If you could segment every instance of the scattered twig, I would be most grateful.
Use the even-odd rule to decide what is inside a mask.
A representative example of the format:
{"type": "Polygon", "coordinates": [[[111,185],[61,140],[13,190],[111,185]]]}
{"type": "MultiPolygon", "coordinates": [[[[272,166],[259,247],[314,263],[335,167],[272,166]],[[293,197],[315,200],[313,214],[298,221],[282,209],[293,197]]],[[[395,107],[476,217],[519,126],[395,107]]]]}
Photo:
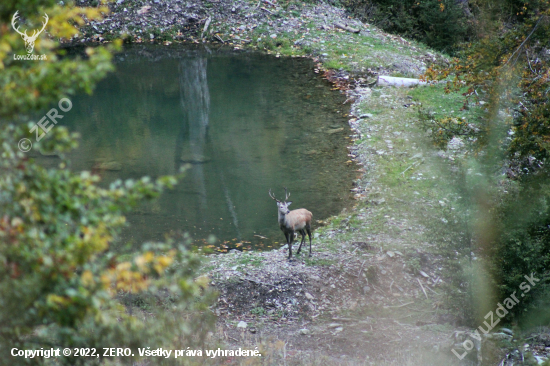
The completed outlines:
{"type": "Polygon", "coordinates": [[[211,16],[209,16],[205,23],[203,30],[201,34],[201,38],[202,40],[203,36],[207,31],[212,19],[211,16]]]}
{"type": "Polygon", "coordinates": [[[428,296],[424,288],[424,287],[419,279],[417,277],[417,280],[423,292],[428,300],[429,300],[428,296]]]}
{"type": "Polygon", "coordinates": [[[335,317],[331,319],[334,321],[351,322],[357,321],[357,319],[349,318],[337,318],[335,317]]]}
{"type": "Polygon", "coordinates": [[[274,7],[277,7],[276,4],[275,4],[268,0],[263,0],[264,2],[274,7]]]}
{"type": "Polygon", "coordinates": [[[387,297],[387,294],[381,290],[379,289],[375,286],[373,285],[375,284],[370,285],[376,290],[382,294],[383,295],[387,297]]]}
{"type": "Polygon", "coordinates": [[[222,43],[226,43],[225,42],[221,37],[216,34],[216,35],[213,36],[222,43]]]}
{"type": "Polygon", "coordinates": [[[400,326],[405,327],[414,328],[414,326],[412,326],[409,324],[403,324],[399,322],[396,320],[392,321],[400,326]]]}
{"type": "Polygon", "coordinates": [[[367,262],[365,261],[363,261],[360,269],[357,275],[357,277],[360,277],[362,271],[365,263],[367,262]]]}
{"type": "Polygon", "coordinates": [[[432,289],[428,286],[426,286],[428,289],[437,295],[439,295],[439,293],[438,293],[434,290],[432,289]]]}
{"type": "Polygon", "coordinates": [[[531,32],[526,38],[514,52],[506,62],[505,65],[511,60],[514,56],[523,46],[531,36],[537,28],[540,22],[544,16],[540,16],[537,22],[533,28],[531,32]]]}
{"type": "Polygon", "coordinates": [[[264,236],[254,234],[256,235],[253,236],[258,237],[262,239],[268,239],[268,238],[264,236]]]}
{"type": "Polygon", "coordinates": [[[386,306],[389,308],[399,308],[409,305],[414,304],[414,302],[410,301],[412,302],[409,302],[404,304],[392,306],[386,306]]]}
{"type": "Polygon", "coordinates": [[[272,15],[275,15],[273,12],[263,7],[261,7],[261,9],[272,15]]]}
{"type": "Polygon", "coordinates": [[[337,28],[339,28],[347,31],[353,33],[360,33],[360,29],[358,29],[352,28],[340,23],[334,23],[334,26],[337,28]]]}
{"type": "Polygon", "coordinates": [[[392,289],[392,287],[394,283],[393,279],[392,281],[389,288],[391,294],[393,294],[392,289]]]}
{"type": "Polygon", "coordinates": [[[530,110],[520,101],[519,104],[520,104],[528,111],[530,110]]]}

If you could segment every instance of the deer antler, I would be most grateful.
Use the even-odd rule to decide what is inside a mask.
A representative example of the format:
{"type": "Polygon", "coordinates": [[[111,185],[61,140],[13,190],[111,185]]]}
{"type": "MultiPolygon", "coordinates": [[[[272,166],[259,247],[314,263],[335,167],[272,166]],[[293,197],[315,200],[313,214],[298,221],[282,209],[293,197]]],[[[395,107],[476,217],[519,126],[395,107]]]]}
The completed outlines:
{"type": "Polygon", "coordinates": [[[290,193],[287,193],[287,189],[288,188],[284,187],[285,193],[285,202],[287,201],[290,196],[290,193]]]}
{"type": "Polygon", "coordinates": [[[45,18],[45,22],[43,22],[43,26],[41,30],[39,31],[35,30],[33,34],[30,38],[35,38],[44,31],[45,28],[49,19],[48,15],[46,13],[44,17],[45,18]]]}
{"type": "Polygon", "coordinates": [[[13,15],[11,24],[15,31],[21,35],[24,36],[28,37],[25,29],[25,33],[23,33],[19,31],[19,27],[16,27],[15,22],[19,17],[18,15],[18,11],[15,11],[17,12],[13,15]]]}
{"type": "Polygon", "coordinates": [[[272,199],[278,201],[276,202],[280,202],[280,201],[276,199],[274,195],[272,193],[270,188],[269,190],[269,194],[272,199]]]}

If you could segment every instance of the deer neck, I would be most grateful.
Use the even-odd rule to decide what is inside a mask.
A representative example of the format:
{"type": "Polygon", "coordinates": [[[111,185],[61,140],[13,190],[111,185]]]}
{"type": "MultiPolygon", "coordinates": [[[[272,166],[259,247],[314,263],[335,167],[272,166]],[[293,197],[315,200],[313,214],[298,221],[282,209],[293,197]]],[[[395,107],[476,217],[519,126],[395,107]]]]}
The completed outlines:
{"type": "Polygon", "coordinates": [[[285,226],[286,222],[286,214],[279,211],[278,221],[280,225],[281,226],[285,226]]]}

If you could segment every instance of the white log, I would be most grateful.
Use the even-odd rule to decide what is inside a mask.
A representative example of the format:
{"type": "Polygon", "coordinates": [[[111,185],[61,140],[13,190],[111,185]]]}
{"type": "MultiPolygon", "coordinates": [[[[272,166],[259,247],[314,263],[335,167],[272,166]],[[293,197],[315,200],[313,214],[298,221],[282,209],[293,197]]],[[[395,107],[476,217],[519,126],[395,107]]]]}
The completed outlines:
{"type": "Polygon", "coordinates": [[[427,85],[428,83],[424,81],[420,81],[419,79],[409,78],[396,77],[386,76],[378,76],[378,84],[382,86],[389,86],[408,87],[416,85],[427,85]]]}

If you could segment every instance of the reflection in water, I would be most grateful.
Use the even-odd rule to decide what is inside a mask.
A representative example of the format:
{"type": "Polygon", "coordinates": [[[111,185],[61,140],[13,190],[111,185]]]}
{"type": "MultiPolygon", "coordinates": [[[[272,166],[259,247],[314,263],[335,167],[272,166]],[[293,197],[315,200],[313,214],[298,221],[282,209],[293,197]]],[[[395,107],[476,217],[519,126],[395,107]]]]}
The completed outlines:
{"type": "Polygon", "coordinates": [[[236,54],[222,49],[211,54],[195,49],[172,47],[135,45],[127,48],[117,56],[117,71],[98,85],[93,96],[74,97],[72,111],[60,122],[82,135],[79,149],[70,157],[75,170],[101,169],[104,185],[114,180],[174,174],[185,164],[191,165],[182,182],[155,201],[144,205],[127,217],[130,225],[122,236],[122,241],[138,244],[148,240],[163,240],[165,233],[188,232],[196,239],[206,239],[211,233],[227,242],[246,241],[257,247],[285,241],[277,223],[277,210],[267,193],[271,187],[277,195],[285,185],[292,192],[294,204],[291,208],[304,207],[313,212],[314,222],[336,213],[350,203],[349,187],[353,177],[353,170],[346,165],[347,151],[343,143],[348,131],[340,94],[330,91],[330,85],[313,73],[311,61],[303,59],[282,59],[249,53],[236,54]]]}
{"type": "Polygon", "coordinates": [[[176,145],[176,166],[181,162],[190,163],[196,165],[190,172],[193,182],[192,186],[198,190],[200,205],[200,215],[207,209],[207,196],[204,178],[204,173],[202,164],[205,162],[205,151],[206,135],[208,128],[209,118],[210,98],[207,81],[207,60],[203,58],[190,58],[179,63],[180,99],[184,115],[182,126],[176,145]]]}

